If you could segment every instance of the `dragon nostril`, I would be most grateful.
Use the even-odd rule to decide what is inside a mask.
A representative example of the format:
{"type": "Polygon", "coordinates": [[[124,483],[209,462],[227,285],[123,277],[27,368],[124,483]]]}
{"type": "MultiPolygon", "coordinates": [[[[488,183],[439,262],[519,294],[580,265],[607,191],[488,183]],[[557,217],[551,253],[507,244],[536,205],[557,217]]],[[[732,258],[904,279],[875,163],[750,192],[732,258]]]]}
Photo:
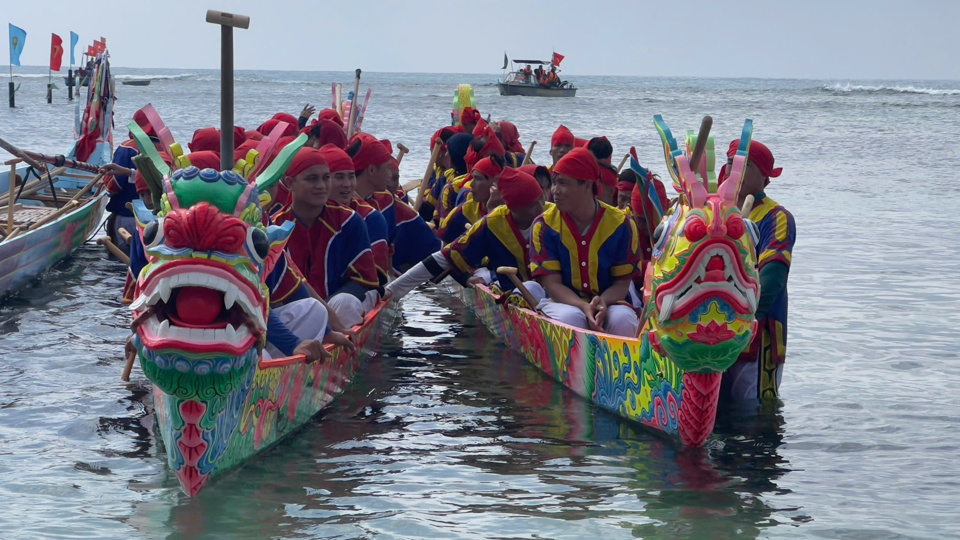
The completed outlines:
{"type": "Polygon", "coordinates": [[[746,231],[742,216],[738,213],[732,213],[728,219],[726,225],[728,235],[735,239],[739,239],[746,231]]]}
{"type": "Polygon", "coordinates": [[[686,224],[684,228],[684,236],[691,242],[696,242],[702,239],[707,233],[706,224],[698,217],[692,217],[686,224]]]}

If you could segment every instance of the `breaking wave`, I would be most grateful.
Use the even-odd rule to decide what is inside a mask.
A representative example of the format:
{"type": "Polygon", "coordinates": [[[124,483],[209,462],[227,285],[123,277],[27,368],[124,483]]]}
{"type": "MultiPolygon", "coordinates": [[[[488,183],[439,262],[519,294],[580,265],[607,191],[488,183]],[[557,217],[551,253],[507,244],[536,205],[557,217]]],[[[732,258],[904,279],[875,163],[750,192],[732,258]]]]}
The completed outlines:
{"type": "Polygon", "coordinates": [[[838,83],[830,85],[824,85],[821,89],[825,91],[836,93],[853,93],[857,92],[870,93],[901,94],[951,95],[960,95],[960,89],[948,89],[917,87],[910,85],[858,85],[847,83],[843,84],[838,83]]]}

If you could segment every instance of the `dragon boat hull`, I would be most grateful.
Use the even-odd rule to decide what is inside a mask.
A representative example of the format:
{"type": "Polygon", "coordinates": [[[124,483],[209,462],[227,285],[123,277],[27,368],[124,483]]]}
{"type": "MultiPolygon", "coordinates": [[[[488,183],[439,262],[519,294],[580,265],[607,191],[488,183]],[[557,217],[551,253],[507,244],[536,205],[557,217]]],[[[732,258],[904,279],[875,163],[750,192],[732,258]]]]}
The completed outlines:
{"type": "Polygon", "coordinates": [[[515,305],[501,305],[492,291],[484,286],[469,289],[453,284],[460,298],[496,337],[510,349],[521,352],[526,360],[569,389],[600,407],[627,419],[677,438],[686,446],[701,446],[713,431],[722,373],[686,373],[668,358],[655,353],[644,331],[641,339],[632,339],[571,327],[515,305]]]}
{"type": "MultiPolygon", "coordinates": [[[[157,427],[165,447],[169,465],[176,475],[185,493],[193,497],[214,477],[243,463],[300,427],[343,392],[365,359],[377,353],[381,339],[398,319],[399,311],[392,305],[382,303],[367,315],[364,323],[356,328],[357,354],[350,354],[341,348],[328,349],[333,355],[332,359],[313,363],[291,362],[263,369],[259,367],[244,370],[241,363],[255,363],[257,352],[254,348],[246,358],[235,359],[232,368],[242,375],[227,391],[219,392],[223,385],[207,383],[197,364],[184,365],[186,372],[164,366],[162,355],[152,355],[146,362],[141,352],[140,360],[144,371],[154,384],[153,394],[158,418],[157,427]],[[171,381],[161,379],[173,377],[179,385],[175,394],[164,392],[161,387],[170,388],[171,381]],[[179,395],[190,395],[188,400],[179,395]]],[[[224,372],[214,365],[211,371],[224,372]]]]}

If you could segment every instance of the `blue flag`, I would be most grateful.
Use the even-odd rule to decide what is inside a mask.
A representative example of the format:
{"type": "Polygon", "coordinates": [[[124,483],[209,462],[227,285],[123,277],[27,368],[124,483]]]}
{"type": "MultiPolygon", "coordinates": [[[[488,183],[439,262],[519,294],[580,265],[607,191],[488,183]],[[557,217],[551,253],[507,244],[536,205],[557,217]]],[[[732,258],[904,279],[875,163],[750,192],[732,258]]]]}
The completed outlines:
{"type": "Polygon", "coordinates": [[[9,23],[10,53],[10,61],[11,65],[20,66],[20,55],[24,47],[26,36],[26,32],[22,29],[9,23]]]}
{"type": "Polygon", "coordinates": [[[70,48],[71,46],[70,55],[70,64],[71,66],[76,63],[75,58],[75,54],[74,50],[77,43],[78,43],[79,35],[72,31],[70,33],[70,48]]]}

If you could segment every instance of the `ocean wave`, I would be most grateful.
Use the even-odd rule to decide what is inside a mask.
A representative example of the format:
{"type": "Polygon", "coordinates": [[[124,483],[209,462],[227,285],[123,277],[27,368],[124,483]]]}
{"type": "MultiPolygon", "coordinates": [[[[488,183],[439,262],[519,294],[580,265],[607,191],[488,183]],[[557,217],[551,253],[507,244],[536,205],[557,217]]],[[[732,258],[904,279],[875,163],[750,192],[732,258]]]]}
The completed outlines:
{"type": "Polygon", "coordinates": [[[945,89],[918,87],[910,85],[905,86],[895,85],[891,86],[885,85],[860,85],[836,83],[832,85],[824,85],[821,89],[825,91],[837,93],[852,93],[856,92],[875,93],[902,94],[950,95],[960,95],[960,89],[945,89]]]}

